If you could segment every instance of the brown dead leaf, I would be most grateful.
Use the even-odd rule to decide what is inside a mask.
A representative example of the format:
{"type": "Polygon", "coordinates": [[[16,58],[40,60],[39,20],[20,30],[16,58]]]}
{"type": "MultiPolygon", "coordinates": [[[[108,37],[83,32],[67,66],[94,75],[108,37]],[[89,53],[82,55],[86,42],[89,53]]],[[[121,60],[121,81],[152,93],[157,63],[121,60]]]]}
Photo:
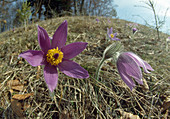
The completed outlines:
{"type": "Polygon", "coordinates": [[[11,98],[19,100],[23,100],[29,97],[34,95],[34,93],[30,93],[26,94],[16,94],[11,98]]]}
{"type": "Polygon", "coordinates": [[[140,119],[138,115],[134,115],[131,113],[126,112],[121,110],[119,110],[121,115],[120,119],[140,119]]]}
{"type": "Polygon", "coordinates": [[[9,80],[7,83],[8,88],[9,87],[19,85],[21,84],[19,80],[9,80]]]}
{"type": "Polygon", "coordinates": [[[19,117],[24,117],[21,103],[17,100],[13,99],[11,99],[11,107],[14,113],[19,117]]]}
{"type": "Polygon", "coordinates": [[[22,91],[24,89],[24,85],[20,84],[22,85],[12,86],[11,88],[18,91],[22,91]]]}
{"type": "Polygon", "coordinates": [[[166,110],[170,107],[170,96],[167,96],[163,103],[161,111],[162,112],[166,110]]]}
{"type": "Polygon", "coordinates": [[[16,79],[17,80],[10,80],[7,82],[7,86],[12,89],[14,90],[21,91],[24,89],[24,85],[25,84],[28,82],[24,81],[24,83],[24,84],[23,84],[22,85],[20,81],[16,79]]]}

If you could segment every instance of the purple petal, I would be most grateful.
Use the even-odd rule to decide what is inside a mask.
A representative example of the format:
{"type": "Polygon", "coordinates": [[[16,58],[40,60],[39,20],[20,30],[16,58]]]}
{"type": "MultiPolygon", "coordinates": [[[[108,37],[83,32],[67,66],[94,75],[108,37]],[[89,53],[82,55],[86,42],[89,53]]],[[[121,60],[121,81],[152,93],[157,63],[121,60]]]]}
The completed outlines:
{"type": "Polygon", "coordinates": [[[111,40],[116,40],[117,41],[121,39],[119,39],[115,37],[116,38],[111,38],[111,40]]]}
{"type": "Polygon", "coordinates": [[[130,77],[131,75],[134,79],[135,77],[135,79],[139,84],[143,84],[142,77],[142,73],[140,68],[136,62],[135,62],[133,58],[132,58],[128,55],[127,55],[126,51],[125,53],[122,53],[119,57],[117,63],[118,61],[120,65],[121,63],[121,67],[122,65],[124,70],[130,77]]]}
{"type": "Polygon", "coordinates": [[[46,31],[46,30],[39,26],[38,27],[38,39],[40,47],[42,50],[42,51],[46,53],[48,50],[49,48],[50,50],[50,39],[46,31]]]}
{"type": "Polygon", "coordinates": [[[78,64],[70,60],[64,60],[60,63],[59,63],[58,67],[60,71],[69,76],[75,78],[80,78],[80,79],[84,78],[88,78],[89,76],[87,71],[78,64]]]}
{"type": "Polygon", "coordinates": [[[52,48],[54,48],[58,47],[59,49],[63,47],[65,45],[67,38],[67,21],[64,21],[58,28],[56,31],[53,36],[52,43],[52,48]]]}
{"type": "Polygon", "coordinates": [[[121,39],[115,38],[116,42],[117,41],[121,39]]]}
{"type": "MultiPolygon", "coordinates": [[[[155,71],[154,70],[146,61],[143,61],[145,65],[146,69],[147,69],[151,71],[155,71]]],[[[146,73],[146,72],[145,71],[145,73],[146,73]]]]}
{"type": "Polygon", "coordinates": [[[152,67],[147,63],[143,61],[140,57],[133,53],[129,52],[127,52],[128,55],[132,57],[139,66],[143,68],[145,73],[150,73],[147,69],[151,70],[152,71],[153,71],[152,67]]]}
{"type": "Polygon", "coordinates": [[[64,54],[64,58],[66,59],[70,59],[76,56],[83,51],[86,47],[88,43],[82,42],[74,42],[76,43],[72,43],[63,47],[61,50],[64,54]]]}
{"type": "Polygon", "coordinates": [[[122,79],[131,90],[132,90],[135,85],[134,81],[132,80],[130,76],[126,73],[125,74],[124,67],[120,62],[117,62],[117,65],[118,71],[122,79]]]}
{"type": "Polygon", "coordinates": [[[117,35],[117,33],[112,34],[114,35],[114,39],[117,35]]]}
{"type": "Polygon", "coordinates": [[[58,73],[56,67],[49,64],[47,65],[45,65],[44,70],[44,77],[47,85],[50,91],[53,92],[57,85],[58,81],[58,73]]]}
{"type": "Polygon", "coordinates": [[[110,37],[111,40],[115,40],[115,38],[112,38],[110,37]]]}
{"type": "Polygon", "coordinates": [[[30,65],[35,66],[43,65],[43,56],[45,54],[41,51],[29,50],[27,51],[26,51],[20,54],[19,57],[21,57],[25,59],[26,61],[27,59],[27,61],[30,65]]]}
{"type": "Polygon", "coordinates": [[[109,31],[109,34],[112,34],[113,33],[112,26],[109,31]]]}

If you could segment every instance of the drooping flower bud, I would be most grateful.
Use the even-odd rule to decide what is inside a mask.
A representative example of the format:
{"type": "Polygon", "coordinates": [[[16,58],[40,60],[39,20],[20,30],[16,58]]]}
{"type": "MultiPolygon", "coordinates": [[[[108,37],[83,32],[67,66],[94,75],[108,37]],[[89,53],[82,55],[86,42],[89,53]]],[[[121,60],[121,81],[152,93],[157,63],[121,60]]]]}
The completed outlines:
{"type": "Polygon", "coordinates": [[[106,59],[113,58],[116,54],[116,52],[120,52],[123,51],[124,47],[121,43],[122,42],[115,42],[113,43],[106,48],[103,53],[103,58],[106,59]]]}

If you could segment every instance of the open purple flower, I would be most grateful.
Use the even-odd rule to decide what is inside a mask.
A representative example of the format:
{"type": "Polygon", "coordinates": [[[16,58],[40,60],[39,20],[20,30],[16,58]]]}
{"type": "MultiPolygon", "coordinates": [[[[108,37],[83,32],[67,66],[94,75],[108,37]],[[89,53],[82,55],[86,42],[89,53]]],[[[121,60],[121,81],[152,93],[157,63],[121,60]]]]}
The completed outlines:
{"type": "Polygon", "coordinates": [[[69,60],[72,58],[76,56],[80,53],[86,48],[87,44],[88,43],[82,42],[76,42],[65,46],[65,45],[67,38],[67,21],[64,21],[58,28],[54,34],[50,44],[50,38],[47,33],[46,30],[39,26],[38,27],[38,39],[41,50],[42,51],[29,50],[22,53],[19,56],[26,59],[30,65],[34,66],[45,65],[44,70],[44,77],[48,87],[51,92],[56,88],[58,80],[58,73],[57,69],[58,67],[60,71],[69,76],[75,78],[88,78],[89,76],[87,71],[78,64],[73,61],[69,60]]]}
{"type": "Polygon", "coordinates": [[[127,85],[131,90],[132,90],[135,85],[135,84],[131,77],[133,77],[139,84],[143,84],[142,77],[142,73],[140,67],[142,67],[143,68],[145,73],[151,73],[147,70],[155,71],[154,70],[148,63],[143,60],[138,56],[131,52],[125,52],[121,53],[118,57],[117,64],[118,71],[122,79],[127,85]]]}
{"type": "Polygon", "coordinates": [[[108,27],[107,29],[107,33],[110,39],[113,40],[121,40],[117,38],[116,39],[117,33],[114,33],[113,35],[113,31],[111,26],[110,30],[108,27]]]}

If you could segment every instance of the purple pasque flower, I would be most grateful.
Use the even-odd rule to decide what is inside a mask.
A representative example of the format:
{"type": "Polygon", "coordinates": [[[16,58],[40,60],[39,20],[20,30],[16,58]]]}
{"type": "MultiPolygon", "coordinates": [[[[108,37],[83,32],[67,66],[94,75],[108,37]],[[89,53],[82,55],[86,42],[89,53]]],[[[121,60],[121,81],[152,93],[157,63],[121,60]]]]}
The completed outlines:
{"type": "Polygon", "coordinates": [[[108,19],[108,23],[111,23],[110,19],[108,19]]]}
{"type": "Polygon", "coordinates": [[[97,23],[99,23],[99,19],[96,18],[97,23]]]}
{"type": "Polygon", "coordinates": [[[133,30],[132,28],[133,34],[137,32],[137,28],[133,28],[133,30]]]}
{"type": "Polygon", "coordinates": [[[117,38],[116,39],[117,33],[114,33],[113,35],[113,31],[111,26],[110,30],[108,27],[107,29],[107,33],[110,39],[113,40],[121,40],[117,38]]]}
{"type": "Polygon", "coordinates": [[[168,36],[167,41],[170,41],[170,37],[169,38],[168,36]]]}
{"type": "Polygon", "coordinates": [[[120,54],[119,53],[118,59],[116,64],[117,64],[118,71],[122,79],[127,85],[131,90],[132,90],[135,85],[135,84],[131,77],[133,77],[139,84],[143,84],[142,77],[142,73],[140,67],[142,67],[143,68],[145,73],[151,73],[147,70],[155,71],[154,70],[148,63],[143,60],[138,56],[135,54],[131,52],[124,52],[120,54]]]}
{"type": "MultiPolygon", "coordinates": [[[[170,42],[170,38],[169,36],[166,40],[166,43],[169,43],[170,42]]],[[[168,46],[168,45],[167,44],[167,46],[168,46]]]]}
{"type": "Polygon", "coordinates": [[[65,45],[67,38],[67,21],[64,21],[58,28],[54,34],[50,43],[50,38],[47,33],[46,30],[39,26],[38,27],[38,39],[41,50],[42,51],[29,50],[22,53],[19,56],[26,59],[30,65],[34,66],[45,65],[44,70],[44,77],[48,87],[51,92],[56,88],[58,80],[58,73],[57,68],[62,72],[67,75],[74,78],[88,78],[89,76],[87,71],[78,64],[76,62],[69,60],[72,58],[76,56],[80,53],[86,48],[87,44],[88,43],[82,42],[76,42],[65,46],[65,45]]]}

